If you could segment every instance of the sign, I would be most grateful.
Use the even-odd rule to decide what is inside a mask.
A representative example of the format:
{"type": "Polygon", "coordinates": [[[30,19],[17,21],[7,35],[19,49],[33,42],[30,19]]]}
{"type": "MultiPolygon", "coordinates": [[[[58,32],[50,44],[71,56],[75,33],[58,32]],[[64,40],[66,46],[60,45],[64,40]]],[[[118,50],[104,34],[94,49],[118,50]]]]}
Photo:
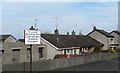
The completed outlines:
{"type": "Polygon", "coordinates": [[[40,44],[40,37],[41,39],[40,31],[38,30],[25,30],[24,33],[25,44],[40,44]]]}

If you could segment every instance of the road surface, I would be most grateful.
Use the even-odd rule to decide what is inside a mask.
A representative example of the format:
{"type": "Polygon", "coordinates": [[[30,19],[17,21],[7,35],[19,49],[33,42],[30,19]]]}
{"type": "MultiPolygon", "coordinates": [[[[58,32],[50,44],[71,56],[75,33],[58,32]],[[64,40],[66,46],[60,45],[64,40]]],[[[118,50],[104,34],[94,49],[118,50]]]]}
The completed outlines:
{"type": "Polygon", "coordinates": [[[116,71],[120,70],[119,67],[120,69],[120,59],[116,59],[112,60],[108,60],[102,61],[91,63],[80,65],[66,68],[58,69],[52,70],[55,71],[116,71]],[[119,60],[119,61],[118,62],[118,60],[119,60]]]}
{"type": "MultiPolygon", "coordinates": [[[[120,60],[120,59],[114,59],[114,60],[105,60],[105,61],[98,61],[98,62],[94,62],[94,63],[83,64],[83,65],[73,66],[74,67],[62,68],[62,69],[56,69],[51,71],[52,72],[54,71],[56,73],[56,71],[118,71],[120,67],[117,66],[120,66],[120,61],[117,60],[120,60]]],[[[1,70],[2,69],[2,65],[0,61],[0,73],[2,70],[1,70]]],[[[41,73],[41,72],[33,72],[33,73],[41,73]]],[[[20,72],[14,72],[14,73],[20,73],[20,72]]],[[[10,73],[9,71],[8,73],[10,73]]],[[[29,73],[28,71],[27,73],[29,73]]],[[[13,72],[10,72],[13,73],[13,72]]],[[[7,72],[6,72],[7,73],[7,72]]],[[[24,73],[24,72],[23,72],[24,73]]],[[[48,73],[49,73],[49,72],[48,73]]],[[[66,72],[65,72],[66,73],[66,72]]],[[[104,73],[104,72],[103,73],[104,73]]],[[[105,73],[106,73],[106,72],[105,73]]]]}

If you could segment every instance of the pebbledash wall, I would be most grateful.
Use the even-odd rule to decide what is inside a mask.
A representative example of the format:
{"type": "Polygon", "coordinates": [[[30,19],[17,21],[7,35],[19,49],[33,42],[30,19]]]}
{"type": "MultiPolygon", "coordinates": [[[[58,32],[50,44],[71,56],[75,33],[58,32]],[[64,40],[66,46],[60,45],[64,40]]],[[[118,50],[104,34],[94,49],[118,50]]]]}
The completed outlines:
{"type": "MultiPolygon", "coordinates": [[[[17,63],[28,62],[29,61],[28,54],[28,52],[29,54],[28,49],[30,49],[30,45],[25,45],[24,42],[4,42],[6,43],[2,43],[2,47],[0,46],[4,51],[5,52],[1,53],[0,54],[2,54],[2,60],[3,62],[1,63],[6,64],[17,63]]],[[[32,45],[32,50],[33,48],[32,53],[32,60],[35,61],[44,60],[42,59],[46,60],[53,59],[56,54],[58,53],[57,49],[55,49],[52,45],[48,44],[45,43],[47,43],[42,37],[41,42],[41,44],[32,45]],[[39,49],[43,48],[41,49],[43,49],[42,52],[42,58],[40,57],[41,53],[40,51],[39,53],[39,49]]]]}
{"type": "MultiPolygon", "coordinates": [[[[119,54],[118,56],[118,53],[105,53],[103,54],[96,54],[84,56],[77,57],[71,58],[58,59],[48,60],[44,60],[33,62],[32,71],[48,71],[53,70],[59,68],[71,67],[72,66],[83,64],[94,62],[104,60],[116,58],[118,58],[119,54]]],[[[29,64],[30,66],[29,62],[25,62],[25,63],[7,64],[2,66],[2,71],[29,71],[29,64]]]]}

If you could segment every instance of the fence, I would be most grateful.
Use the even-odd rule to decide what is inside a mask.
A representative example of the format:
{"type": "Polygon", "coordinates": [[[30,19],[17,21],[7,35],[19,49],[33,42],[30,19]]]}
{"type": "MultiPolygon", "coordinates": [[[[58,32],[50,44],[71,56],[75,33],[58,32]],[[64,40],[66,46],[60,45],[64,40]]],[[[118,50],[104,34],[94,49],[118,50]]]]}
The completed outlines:
{"type": "MultiPolygon", "coordinates": [[[[83,64],[94,62],[104,60],[116,58],[118,58],[118,53],[105,53],[103,54],[96,54],[83,56],[70,58],[55,59],[51,60],[44,60],[33,62],[32,71],[47,71],[59,68],[71,67],[72,66],[83,64]]],[[[29,64],[30,66],[29,62],[25,62],[27,63],[12,64],[8,64],[4,65],[3,66],[2,70],[5,71],[29,71],[29,64]]]]}

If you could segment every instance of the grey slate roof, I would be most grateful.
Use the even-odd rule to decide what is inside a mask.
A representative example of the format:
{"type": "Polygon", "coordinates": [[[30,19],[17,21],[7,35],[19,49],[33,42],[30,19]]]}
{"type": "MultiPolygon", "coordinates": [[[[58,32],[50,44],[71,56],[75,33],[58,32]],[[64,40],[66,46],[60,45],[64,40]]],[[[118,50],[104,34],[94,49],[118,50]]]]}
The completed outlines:
{"type": "Polygon", "coordinates": [[[107,37],[111,37],[114,38],[114,36],[110,35],[111,34],[103,30],[99,29],[96,29],[94,30],[88,34],[88,35],[95,31],[96,31],[102,34],[107,37]]]}
{"type": "MultiPolygon", "coordinates": [[[[63,48],[74,47],[91,47],[100,45],[104,45],[98,41],[94,39],[89,36],[81,35],[63,35],[49,34],[41,34],[42,39],[43,38],[55,46],[59,48],[63,48]]],[[[24,39],[18,39],[19,42],[24,42],[24,39]]]]}
{"type": "Polygon", "coordinates": [[[59,48],[73,47],[91,47],[100,45],[104,45],[103,44],[97,41],[89,36],[79,35],[62,35],[48,34],[42,34],[42,36],[41,34],[42,38],[46,39],[46,40],[54,45],[59,48]]]}
{"type": "Polygon", "coordinates": [[[111,34],[113,32],[119,35],[120,35],[120,31],[116,30],[117,31],[112,31],[111,34]]]}
{"type": "Polygon", "coordinates": [[[12,36],[15,40],[16,38],[11,35],[7,34],[9,35],[0,35],[0,42],[1,40],[4,41],[10,36],[12,36]]]}
{"type": "Polygon", "coordinates": [[[23,39],[19,39],[16,41],[21,42],[25,42],[25,40],[23,39]]]}

